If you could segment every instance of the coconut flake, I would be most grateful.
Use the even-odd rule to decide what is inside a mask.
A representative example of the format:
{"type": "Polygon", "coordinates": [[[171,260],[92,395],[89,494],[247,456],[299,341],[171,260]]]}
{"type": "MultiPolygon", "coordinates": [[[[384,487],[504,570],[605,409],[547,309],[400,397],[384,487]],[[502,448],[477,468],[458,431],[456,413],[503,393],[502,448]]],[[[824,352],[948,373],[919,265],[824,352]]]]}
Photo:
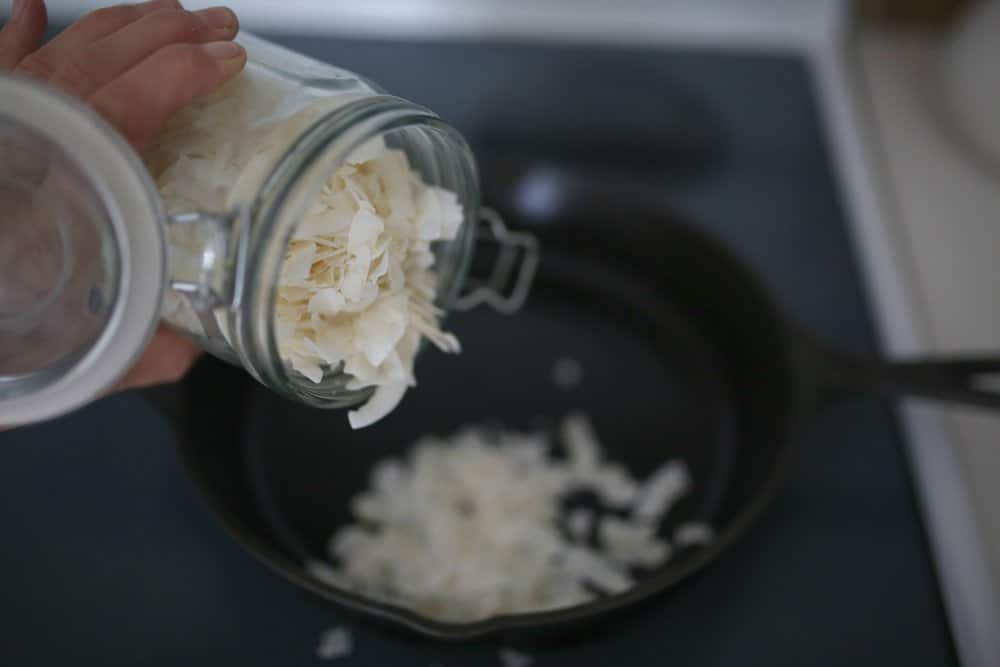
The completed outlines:
{"type": "Polygon", "coordinates": [[[673,542],[680,548],[697,547],[706,546],[712,543],[715,537],[714,530],[711,525],[703,522],[692,522],[679,525],[675,530],[673,536],[673,542]]]}
{"type": "Polygon", "coordinates": [[[382,137],[376,137],[365,142],[351,153],[347,158],[346,162],[351,165],[355,165],[362,164],[377,159],[387,151],[386,145],[382,137]]]}
{"type": "Polygon", "coordinates": [[[593,511],[585,508],[576,508],[567,516],[566,523],[567,531],[573,541],[582,542],[587,540],[592,531],[595,519],[595,515],[593,511]]]}
{"type": "Polygon", "coordinates": [[[360,248],[365,247],[372,256],[374,241],[384,228],[383,222],[373,210],[360,209],[354,216],[350,228],[347,248],[349,252],[357,253],[360,248]]]}
{"type": "Polygon", "coordinates": [[[568,391],[577,388],[583,380],[583,366],[579,361],[571,357],[562,357],[553,364],[551,371],[551,376],[553,384],[558,388],[568,391]]]}
{"type": "Polygon", "coordinates": [[[308,278],[316,257],[316,244],[308,243],[294,243],[290,245],[282,271],[282,281],[289,284],[302,283],[308,278]]]}
{"type": "Polygon", "coordinates": [[[595,470],[601,458],[601,448],[593,427],[588,418],[581,414],[572,414],[563,421],[562,432],[563,442],[572,466],[579,474],[584,475],[588,474],[595,470]]]}
{"type": "Polygon", "coordinates": [[[323,376],[323,371],[319,364],[315,360],[296,354],[290,354],[289,360],[293,369],[300,373],[312,382],[317,383],[321,381],[323,376]]]}
{"type": "Polygon", "coordinates": [[[622,464],[607,464],[584,478],[605,503],[612,507],[623,508],[630,506],[635,502],[639,492],[639,485],[622,464]]]}
{"type": "Polygon", "coordinates": [[[346,305],[346,299],[339,289],[333,288],[326,288],[313,293],[309,300],[307,308],[310,313],[335,315],[340,312],[346,305]]]}
{"type": "Polygon", "coordinates": [[[529,667],[533,664],[534,660],[530,655],[511,649],[505,648],[498,651],[498,657],[502,667],[529,667]]]}
{"type": "Polygon", "coordinates": [[[405,294],[397,294],[381,298],[356,319],[355,329],[358,345],[368,361],[374,368],[382,365],[396,348],[404,335],[408,324],[407,307],[407,298],[405,294]]]}
{"type": "Polygon", "coordinates": [[[369,400],[359,408],[348,413],[349,425],[355,429],[364,428],[380,420],[390,413],[401,401],[408,387],[405,381],[378,386],[369,400]]]}
{"type": "Polygon", "coordinates": [[[322,660],[332,660],[347,657],[353,652],[353,642],[352,635],[349,629],[341,626],[337,626],[326,630],[321,636],[316,652],[317,657],[322,660]]]}
{"type": "Polygon", "coordinates": [[[644,523],[624,520],[615,516],[608,516],[601,521],[598,532],[601,545],[614,560],[628,566],[657,567],[667,560],[670,555],[669,544],[657,538],[657,526],[644,523]]]}
{"type": "Polygon", "coordinates": [[[316,579],[330,586],[338,588],[349,588],[350,584],[340,572],[328,564],[318,561],[308,561],[305,566],[306,572],[316,579]]]}
{"type": "Polygon", "coordinates": [[[635,583],[624,569],[594,550],[585,547],[571,546],[565,550],[565,564],[569,571],[578,576],[588,584],[607,594],[618,594],[630,588],[635,583]]]}
{"type": "Polygon", "coordinates": [[[642,487],[639,491],[633,506],[633,516],[643,520],[658,522],[667,514],[677,501],[689,491],[692,484],[691,479],[686,466],[682,462],[672,461],[660,467],[642,487]]]}
{"type": "Polygon", "coordinates": [[[453,239],[464,218],[464,214],[456,194],[438,187],[428,187],[422,192],[418,205],[417,231],[419,238],[427,240],[432,239],[453,239]]]}
{"type": "Polygon", "coordinates": [[[346,275],[341,286],[341,291],[349,301],[358,301],[362,299],[364,283],[367,277],[371,263],[371,249],[365,245],[356,249],[354,256],[348,263],[346,275]]]}

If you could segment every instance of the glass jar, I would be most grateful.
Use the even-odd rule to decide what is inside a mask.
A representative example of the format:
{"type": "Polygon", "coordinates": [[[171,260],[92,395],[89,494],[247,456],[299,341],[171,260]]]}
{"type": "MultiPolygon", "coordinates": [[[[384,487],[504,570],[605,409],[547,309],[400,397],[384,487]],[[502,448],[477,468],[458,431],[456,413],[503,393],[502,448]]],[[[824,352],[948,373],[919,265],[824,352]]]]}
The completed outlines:
{"type": "MultiPolygon", "coordinates": [[[[318,383],[292,368],[279,354],[275,323],[277,286],[291,237],[334,170],[380,145],[403,151],[423,182],[456,194],[464,219],[453,239],[433,244],[437,305],[442,311],[485,302],[511,312],[524,300],[538,257],[534,238],[508,232],[495,214],[481,209],[475,161],[463,137],[429,110],[387,94],[363,78],[244,34],[239,39],[249,54],[247,70],[219,93],[186,110],[188,124],[175,118],[164,131],[167,139],[147,157],[146,166],[160,181],[160,191],[125,143],[89,110],[34,83],[0,79],[0,198],[14,193],[32,203],[26,221],[42,210],[54,223],[52,237],[10,240],[10,224],[0,228],[0,241],[9,249],[42,244],[51,269],[44,289],[25,289],[14,295],[0,293],[0,334],[8,353],[0,356],[0,424],[25,423],[65,412],[103,392],[135,361],[156,326],[156,315],[195,338],[210,353],[241,366],[269,388],[310,405],[332,409],[357,404],[370,396],[372,387],[360,387],[342,367],[324,367],[318,383]],[[188,173],[184,196],[163,187],[165,170],[189,168],[169,152],[184,143],[220,147],[211,179],[188,173]],[[500,245],[494,269],[484,281],[465,281],[477,242],[500,245]],[[27,155],[42,155],[55,186],[19,176],[27,155]],[[58,331],[69,332],[59,346],[37,343],[58,331]],[[232,87],[253,86],[253,96],[233,94],[232,87]],[[36,115],[34,109],[42,103],[61,111],[36,115]],[[65,300],[70,292],[70,307],[48,308],[65,300]]],[[[24,283],[26,265],[4,274],[6,284],[24,283]]]]}
{"type": "MultiPolygon", "coordinates": [[[[474,240],[479,206],[479,192],[474,159],[463,138],[434,114],[411,103],[387,95],[358,76],[245,35],[239,39],[248,51],[247,70],[215,95],[192,106],[164,132],[170,149],[155,151],[148,160],[155,175],[178,160],[178,150],[219,152],[203,162],[225,163],[211,174],[212,188],[189,187],[175,202],[161,186],[173,223],[169,229],[171,289],[165,300],[164,319],[194,335],[212,353],[241,365],[267,386],[308,404],[323,407],[349,406],[365,398],[371,390],[348,387],[349,377],[338,368],[325,367],[319,383],[297,371],[280,356],[275,334],[275,292],[291,236],[335,168],[377,142],[403,150],[426,184],[456,193],[465,219],[455,240],[436,244],[437,294],[441,307],[453,300],[462,284],[474,240]],[[172,130],[183,135],[169,141],[172,130]]],[[[189,170],[196,164],[187,160],[179,168],[189,170]]]]}

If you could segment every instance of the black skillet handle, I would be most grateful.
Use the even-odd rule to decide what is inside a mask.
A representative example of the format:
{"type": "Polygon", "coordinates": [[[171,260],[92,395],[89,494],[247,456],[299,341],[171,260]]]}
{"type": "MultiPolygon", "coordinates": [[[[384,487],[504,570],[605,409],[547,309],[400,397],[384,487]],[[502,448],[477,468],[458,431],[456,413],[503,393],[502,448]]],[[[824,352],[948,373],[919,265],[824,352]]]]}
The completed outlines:
{"type": "Polygon", "coordinates": [[[921,358],[892,362],[861,358],[833,350],[805,336],[796,336],[796,358],[801,384],[818,407],[859,393],[880,392],[896,396],[916,397],[995,410],[1000,410],[1000,354],[990,357],[953,357],[921,358]]]}
{"type": "Polygon", "coordinates": [[[1000,357],[986,358],[942,358],[918,359],[889,363],[875,364],[871,374],[878,385],[895,394],[912,396],[991,409],[1000,410],[1000,364],[1000,357]]]}

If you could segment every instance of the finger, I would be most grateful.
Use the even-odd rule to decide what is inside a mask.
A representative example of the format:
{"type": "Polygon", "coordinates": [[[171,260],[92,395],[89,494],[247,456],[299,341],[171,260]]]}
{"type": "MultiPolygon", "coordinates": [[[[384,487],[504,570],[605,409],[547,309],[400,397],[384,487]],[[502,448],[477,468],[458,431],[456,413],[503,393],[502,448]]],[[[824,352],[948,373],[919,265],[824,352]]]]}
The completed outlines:
{"type": "Polygon", "coordinates": [[[14,0],[11,17],[0,32],[0,71],[11,70],[27,55],[38,48],[44,35],[47,23],[47,13],[43,0],[14,0]]]}
{"type": "Polygon", "coordinates": [[[160,326],[154,335],[149,345],[138,362],[115,386],[111,391],[122,391],[133,388],[176,382],[183,378],[195,361],[202,353],[195,343],[165,326],[160,326]]]}
{"type": "Polygon", "coordinates": [[[90,98],[90,103],[140,151],[150,143],[167,119],[195,98],[212,92],[243,69],[246,62],[246,53],[240,45],[230,40],[205,44],[174,44],[163,48],[101,89],[90,98]]]}
{"type": "Polygon", "coordinates": [[[238,28],[238,22],[235,14],[227,8],[219,7],[197,12],[170,9],[153,12],[90,44],[80,48],[70,57],[61,56],[58,51],[51,52],[45,47],[23,61],[19,69],[27,68],[49,73],[48,81],[67,92],[84,99],[160,49],[174,43],[204,43],[234,38],[238,28]],[[47,60],[40,68],[35,60],[47,60]]]}
{"type": "Polygon", "coordinates": [[[107,7],[96,10],[86,15],[68,27],[48,43],[45,48],[64,53],[73,53],[78,49],[88,45],[154,12],[165,9],[182,10],[179,0],[152,0],[138,4],[126,4],[107,7]]]}

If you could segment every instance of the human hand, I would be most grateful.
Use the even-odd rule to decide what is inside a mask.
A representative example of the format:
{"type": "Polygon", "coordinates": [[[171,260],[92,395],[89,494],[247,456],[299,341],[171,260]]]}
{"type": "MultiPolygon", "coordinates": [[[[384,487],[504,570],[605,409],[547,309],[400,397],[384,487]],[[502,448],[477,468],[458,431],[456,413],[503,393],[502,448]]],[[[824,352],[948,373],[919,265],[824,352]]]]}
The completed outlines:
{"type": "MultiPolygon", "coordinates": [[[[194,12],[185,11],[177,0],[154,0],[140,4],[109,7],[89,13],[43,46],[41,42],[48,22],[44,0],[14,0],[11,18],[0,32],[0,72],[16,72],[51,84],[91,105],[141,153],[152,142],[166,120],[195,98],[212,92],[243,69],[247,59],[243,48],[232,41],[238,31],[238,19],[231,10],[221,7],[194,12]]],[[[161,324],[140,360],[115,387],[114,391],[180,380],[200,353],[197,345],[161,324]]]]}

